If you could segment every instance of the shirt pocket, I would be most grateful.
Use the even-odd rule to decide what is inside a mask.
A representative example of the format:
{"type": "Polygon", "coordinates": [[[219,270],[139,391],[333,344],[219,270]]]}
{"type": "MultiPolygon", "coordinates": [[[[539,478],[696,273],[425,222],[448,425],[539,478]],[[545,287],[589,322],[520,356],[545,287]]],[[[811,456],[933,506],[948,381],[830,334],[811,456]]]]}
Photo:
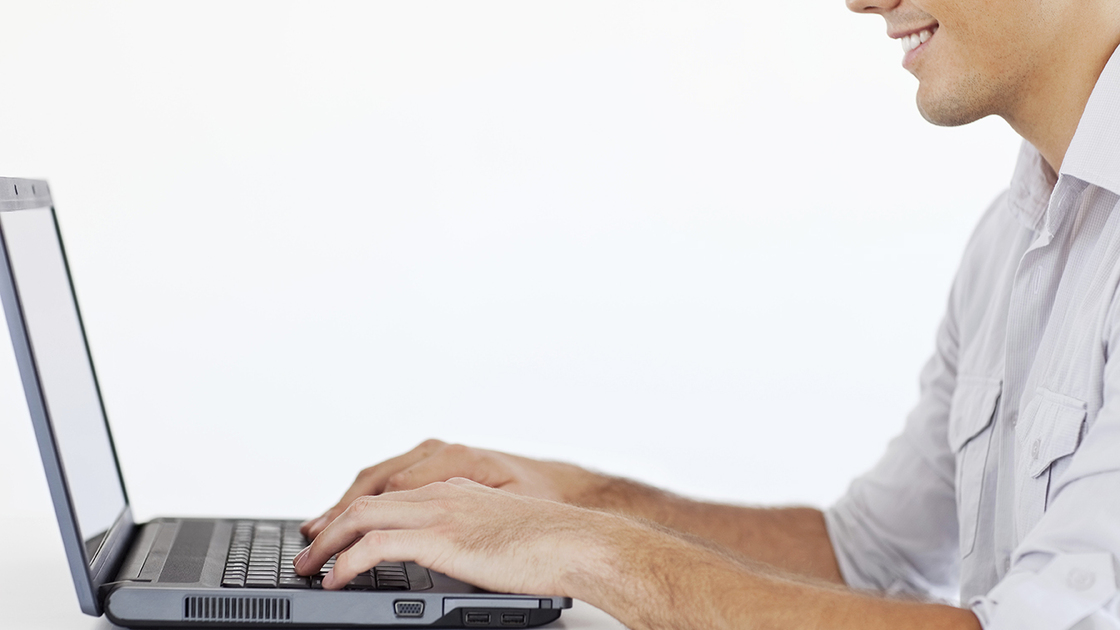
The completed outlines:
{"type": "Polygon", "coordinates": [[[949,445],[956,457],[956,491],[959,531],[960,554],[962,558],[968,556],[974,548],[989,448],[992,433],[991,428],[1001,390],[1001,381],[997,379],[961,376],[954,390],[950,410],[948,431],[949,445]]]}
{"type": "Polygon", "coordinates": [[[1052,499],[1051,490],[1057,478],[1064,472],[1080,443],[1087,414],[1085,402],[1041,388],[1023,410],[1016,428],[1016,475],[1017,479],[1016,508],[1017,539],[1022,540],[1041,518],[1052,499]]]}

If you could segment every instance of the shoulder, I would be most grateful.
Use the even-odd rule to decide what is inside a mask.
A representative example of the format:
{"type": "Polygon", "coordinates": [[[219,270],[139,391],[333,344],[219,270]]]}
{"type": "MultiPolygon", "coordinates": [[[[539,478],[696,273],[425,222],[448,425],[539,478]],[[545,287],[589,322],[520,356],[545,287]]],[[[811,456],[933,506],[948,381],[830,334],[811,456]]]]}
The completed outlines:
{"type": "Polygon", "coordinates": [[[966,244],[953,286],[953,306],[960,308],[970,301],[971,297],[991,295],[1001,280],[1019,258],[1034,234],[1022,224],[1008,207],[1009,192],[1005,190],[991,202],[981,217],[966,244]]]}

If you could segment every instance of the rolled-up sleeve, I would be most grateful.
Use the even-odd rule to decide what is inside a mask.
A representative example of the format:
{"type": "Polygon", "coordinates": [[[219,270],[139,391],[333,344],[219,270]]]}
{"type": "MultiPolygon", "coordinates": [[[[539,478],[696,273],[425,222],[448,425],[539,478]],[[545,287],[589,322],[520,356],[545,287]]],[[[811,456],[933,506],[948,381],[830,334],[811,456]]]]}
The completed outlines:
{"type": "MultiPolygon", "coordinates": [[[[1109,359],[1112,349],[1120,347],[1120,301],[1113,300],[1100,338],[1103,368],[1098,373],[1097,402],[1079,408],[1072,398],[1046,393],[1037,396],[1059,400],[1041,408],[1023,407],[1036,423],[1023,434],[1022,470],[999,469],[999,474],[1040,485],[1042,494],[1020,495],[1003,505],[1014,511],[1004,516],[1003,523],[1025,518],[1037,501],[1040,517],[1018,521],[1021,536],[999,578],[991,550],[970,557],[974,570],[994,575],[986,592],[961,603],[973,610],[985,630],[1082,630],[1120,627],[1120,490],[1120,359],[1109,359]],[[991,566],[988,570],[976,565],[977,561],[991,566]],[[1046,436],[1039,444],[1034,435],[1046,436]]],[[[908,419],[906,427],[872,470],[854,481],[845,496],[826,512],[826,524],[844,579],[855,588],[955,602],[960,573],[956,459],[949,428],[954,401],[970,400],[961,394],[972,385],[956,373],[953,308],[938,334],[938,350],[922,372],[922,399],[908,419]]],[[[984,503],[991,508],[1001,502],[987,495],[984,503]]],[[[993,404],[990,397],[976,396],[984,405],[993,404]]],[[[992,532],[982,533],[991,547],[992,532]]]]}
{"type": "Polygon", "coordinates": [[[970,604],[985,630],[1015,629],[1020,630],[1054,630],[1119,628],[1117,592],[1113,554],[1105,552],[1093,553],[1064,553],[1053,555],[1038,572],[1018,567],[985,596],[974,598],[970,604]]]}
{"type": "Polygon", "coordinates": [[[937,334],[937,350],[921,372],[921,400],[908,417],[904,431],[890,443],[884,455],[874,468],[854,481],[845,495],[824,514],[829,536],[845,581],[853,588],[955,601],[958,596],[959,573],[957,512],[955,498],[955,460],[948,446],[948,419],[956,378],[957,334],[951,306],[937,334]]]}

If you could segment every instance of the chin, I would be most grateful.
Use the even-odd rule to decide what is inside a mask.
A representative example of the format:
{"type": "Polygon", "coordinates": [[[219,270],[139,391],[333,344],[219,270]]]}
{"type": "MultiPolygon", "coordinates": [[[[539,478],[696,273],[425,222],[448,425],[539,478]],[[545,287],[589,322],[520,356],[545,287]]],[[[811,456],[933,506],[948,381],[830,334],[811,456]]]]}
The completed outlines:
{"type": "Polygon", "coordinates": [[[983,100],[976,97],[978,90],[970,89],[965,86],[952,89],[938,89],[920,82],[916,98],[916,105],[923,118],[934,125],[951,127],[964,125],[983,118],[992,113],[982,106],[983,100]]]}

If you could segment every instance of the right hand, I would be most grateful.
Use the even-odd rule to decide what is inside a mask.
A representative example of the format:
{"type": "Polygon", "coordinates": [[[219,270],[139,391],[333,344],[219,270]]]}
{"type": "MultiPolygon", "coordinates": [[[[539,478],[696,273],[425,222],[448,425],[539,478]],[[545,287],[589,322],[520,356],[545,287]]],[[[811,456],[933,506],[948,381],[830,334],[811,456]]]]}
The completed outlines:
{"type": "Polygon", "coordinates": [[[560,502],[575,502],[602,477],[577,466],[563,463],[542,461],[430,439],[422,443],[411,451],[361,471],[340,501],[321,516],[302,524],[301,532],[312,540],[359,497],[420,488],[429,484],[459,477],[469,479],[481,484],[523,495],[560,502]]]}

